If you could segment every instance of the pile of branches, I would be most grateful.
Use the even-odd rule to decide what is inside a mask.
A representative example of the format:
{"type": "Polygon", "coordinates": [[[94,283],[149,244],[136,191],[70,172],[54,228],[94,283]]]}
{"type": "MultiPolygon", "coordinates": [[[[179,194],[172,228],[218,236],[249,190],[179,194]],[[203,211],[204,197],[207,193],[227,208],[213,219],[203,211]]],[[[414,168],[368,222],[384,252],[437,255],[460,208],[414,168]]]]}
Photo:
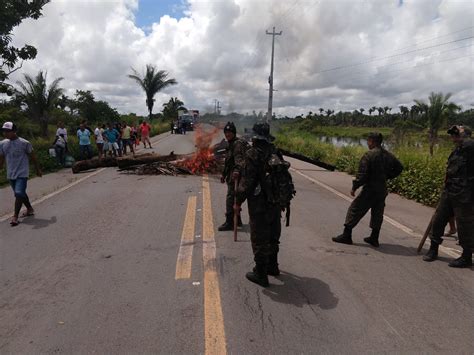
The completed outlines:
{"type": "Polygon", "coordinates": [[[120,169],[118,171],[123,171],[128,173],[140,175],[168,175],[172,176],[183,175],[192,175],[192,172],[188,169],[184,167],[180,166],[174,162],[154,162],[152,163],[144,164],[132,166],[120,169]]]}

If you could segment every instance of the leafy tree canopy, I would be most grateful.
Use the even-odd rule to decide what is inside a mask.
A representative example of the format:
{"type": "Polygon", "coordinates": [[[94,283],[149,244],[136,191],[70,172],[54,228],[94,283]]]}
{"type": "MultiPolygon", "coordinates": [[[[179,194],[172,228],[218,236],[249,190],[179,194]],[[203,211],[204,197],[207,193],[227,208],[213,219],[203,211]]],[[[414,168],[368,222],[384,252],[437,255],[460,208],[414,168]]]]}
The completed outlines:
{"type": "Polygon", "coordinates": [[[41,11],[44,5],[51,0],[2,0],[0,10],[0,93],[6,93],[10,95],[13,93],[12,87],[4,82],[11,73],[21,68],[21,64],[17,66],[18,61],[34,59],[37,53],[36,47],[26,44],[21,48],[18,48],[11,45],[13,28],[19,25],[25,19],[30,18],[37,19],[42,15],[41,11]]]}

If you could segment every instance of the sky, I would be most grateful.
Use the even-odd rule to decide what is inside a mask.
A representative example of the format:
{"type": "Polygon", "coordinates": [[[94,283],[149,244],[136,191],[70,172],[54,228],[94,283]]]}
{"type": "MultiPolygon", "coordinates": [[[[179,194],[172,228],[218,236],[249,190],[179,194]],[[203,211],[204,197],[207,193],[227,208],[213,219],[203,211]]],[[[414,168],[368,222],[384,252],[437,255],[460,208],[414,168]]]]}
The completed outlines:
{"type": "Polygon", "coordinates": [[[209,112],[213,110],[215,98],[220,101],[223,113],[235,112],[246,113],[267,111],[272,36],[265,34],[274,27],[283,34],[275,37],[274,108],[275,115],[300,115],[320,108],[345,111],[376,106],[390,106],[395,113],[400,105],[412,106],[414,99],[426,100],[431,92],[451,92],[453,101],[468,110],[474,106],[473,48],[474,26],[474,0],[158,0],[54,0],[44,7],[43,17],[38,20],[26,20],[13,30],[15,45],[32,44],[38,49],[37,59],[28,62],[11,78],[13,83],[25,74],[35,75],[39,70],[47,71],[49,82],[58,77],[65,78],[61,83],[68,96],[73,96],[76,89],[91,90],[97,99],[106,100],[121,113],[146,114],[145,96],[137,84],[127,77],[133,68],[142,73],[147,63],[167,72],[179,82],[157,94],[154,112],[159,112],[170,97],[179,97],[188,108],[209,112]]]}

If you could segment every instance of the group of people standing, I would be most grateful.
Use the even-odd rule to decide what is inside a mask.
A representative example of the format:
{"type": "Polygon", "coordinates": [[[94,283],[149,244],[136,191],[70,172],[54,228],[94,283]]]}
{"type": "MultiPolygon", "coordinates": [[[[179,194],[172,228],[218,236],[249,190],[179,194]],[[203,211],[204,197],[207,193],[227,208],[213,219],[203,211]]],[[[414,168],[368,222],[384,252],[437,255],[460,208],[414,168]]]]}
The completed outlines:
{"type": "MultiPolygon", "coordinates": [[[[258,123],[253,126],[252,147],[236,136],[236,128],[232,122],[227,122],[224,132],[228,145],[225,166],[221,179],[221,183],[227,183],[226,209],[225,222],[219,227],[219,231],[228,231],[235,228],[233,214],[240,214],[241,206],[244,201],[248,202],[251,241],[255,264],[254,269],[246,274],[247,279],[264,287],[269,285],[268,275],[275,276],[280,274],[278,261],[279,243],[281,232],[281,213],[285,208],[270,196],[276,193],[270,188],[266,188],[275,160],[282,162],[283,158],[273,144],[269,125],[265,123],[258,123]]],[[[455,147],[448,159],[445,181],[439,203],[432,220],[432,227],[430,231],[431,245],[423,260],[429,262],[437,259],[445,228],[454,217],[456,222],[459,242],[462,248],[462,255],[448,264],[451,268],[472,268],[472,254],[474,250],[474,142],[471,138],[471,129],[466,126],[456,125],[447,130],[455,147]]],[[[387,181],[401,174],[403,166],[395,156],[383,148],[383,135],[377,132],[368,134],[368,150],[361,159],[356,177],[353,181],[350,193],[355,198],[348,209],[342,234],[332,238],[333,242],[352,245],[352,231],[366,214],[371,211],[370,225],[372,232],[364,241],[377,249],[384,215],[385,201],[388,194],[387,181]],[[361,191],[356,197],[356,192],[360,187],[361,191]]],[[[239,217],[237,225],[243,224],[239,217]]]]}
{"type": "MultiPolygon", "coordinates": [[[[118,123],[113,123],[98,125],[94,130],[88,126],[86,121],[82,121],[76,133],[79,144],[79,152],[80,160],[91,159],[93,155],[92,142],[94,139],[98,153],[98,158],[101,159],[107,156],[107,154],[111,157],[121,156],[127,154],[127,147],[133,155],[140,141],[147,147],[152,148],[150,140],[151,127],[149,123],[144,120],[137,128],[134,124],[130,125],[126,122],[118,123]]],[[[54,143],[53,144],[57,160],[61,166],[65,166],[65,158],[68,151],[68,134],[63,122],[59,122],[54,143]]]]}

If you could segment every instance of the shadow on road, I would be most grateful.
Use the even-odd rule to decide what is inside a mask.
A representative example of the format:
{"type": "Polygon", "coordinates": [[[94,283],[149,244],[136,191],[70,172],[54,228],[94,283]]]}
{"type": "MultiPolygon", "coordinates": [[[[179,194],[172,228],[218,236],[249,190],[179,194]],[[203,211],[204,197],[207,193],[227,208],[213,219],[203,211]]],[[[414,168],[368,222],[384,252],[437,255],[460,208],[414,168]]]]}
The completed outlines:
{"type": "Polygon", "coordinates": [[[417,248],[413,247],[407,247],[402,245],[394,244],[388,244],[381,242],[379,248],[375,248],[370,246],[370,245],[363,243],[354,243],[354,245],[361,247],[369,248],[381,253],[385,254],[403,256],[417,256],[417,248]]]}
{"type": "Polygon", "coordinates": [[[33,229],[39,229],[47,227],[52,224],[56,223],[58,221],[57,220],[56,216],[54,216],[49,219],[34,218],[30,218],[24,219],[21,223],[26,225],[30,225],[33,226],[33,229]]]}
{"type": "Polygon", "coordinates": [[[300,277],[290,273],[284,272],[276,278],[284,284],[276,284],[272,283],[268,289],[263,290],[263,294],[269,297],[276,302],[290,304],[300,307],[307,305],[316,305],[322,309],[332,309],[336,307],[339,299],[332,293],[328,284],[316,278],[300,277]]]}

